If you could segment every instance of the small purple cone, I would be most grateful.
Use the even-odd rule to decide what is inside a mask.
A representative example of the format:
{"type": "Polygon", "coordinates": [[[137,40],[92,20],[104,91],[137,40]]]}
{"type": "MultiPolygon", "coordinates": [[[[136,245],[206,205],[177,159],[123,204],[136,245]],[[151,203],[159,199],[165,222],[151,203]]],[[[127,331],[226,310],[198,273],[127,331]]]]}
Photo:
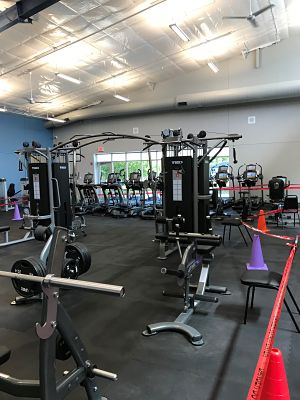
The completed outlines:
{"type": "Polygon", "coordinates": [[[251,254],[251,258],[250,262],[246,264],[247,270],[268,270],[267,266],[264,262],[264,260],[261,247],[260,239],[259,235],[254,234],[251,254]]]}
{"type": "Polygon", "coordinates": [[[17,204],[15,206],[13,219],[11,220],[18,221],[19,221],[23,219],[20,215],[19,208],[17,204]]]}

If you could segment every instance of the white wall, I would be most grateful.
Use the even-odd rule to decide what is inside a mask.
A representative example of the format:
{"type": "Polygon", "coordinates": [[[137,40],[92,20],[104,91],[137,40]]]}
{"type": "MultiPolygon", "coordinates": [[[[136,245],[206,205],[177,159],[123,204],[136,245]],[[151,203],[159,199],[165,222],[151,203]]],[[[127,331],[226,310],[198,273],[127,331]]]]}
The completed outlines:
{"type": "MultiPolygon", "coordinates": [[[[274,175],[286,175],[294,183],[300,182],[298,171],[298,159],[300,152],[300,99],[257,103],[250,103],[242,105],[208,109],[202,108],[188,111],[175,110],[171,112],[148,114],[138,114],[125,117],[105,118],[78,122],[55,129],[54,134],[58,136],[58,140],[63,140],[75,134],[97,133],[109,130],[119,133],[127,133],[132,134],[134,127],[138,127],[140,135],[150,135],[157,140],[160,136],[160,131],[165,128],[182,128],[185,134],[198,132],[203,129],[209,132],[228,133],[240,133],[244,138],[236,143],[238,159],[239,163],[260,163],[264,168],[265,183],[274,175]],[[256,124],[248,125],[248,116],[256,116],[256,124]]],[[[199,93],[211,90],[235,88],[260,85],[266,83],[276,83],[300,79],[299,57],[300,47],[299,36],[295,36],[274,46],[263,50],[261,68],[255,69],[254,53],[245,60],[240,56],[222,63],[220,73],[215,74],[206,67],[190,73],[183,75],[157,85],[154,91],[147,89],[142,90],[133,94],[133,101],[159,101],[164,98],[176,96],[187,93],[199,93]]],[[[139,150],[143,147],[141,141],[131,141],[127,140],[104,144],[105,152],[139,150]]],[[[92,171],[93,155],[97,150],[97,144],[84,149],[85,159],[80,166],[81,172],[92,171]]]]}
{"type": "MultiPolygon", "coordinates": [[[[60,128],[55,131],[59,141],[63,141],[73,135],[98,133],[109,130],[118,133],[125,133],[132,134],[134,128],[138,127],[140,135],[149,135],[155,139],[159,139],[161,130],[165,128],[182,128],[185,135],[189,133],[197,133],[202,129],[208,132],[227,133],[239,133],[243,135],[242,139],[236,142],[238,166],[242,163],[261,163],[264,169],[265,182],[274,175],[286,175],[294,183],[298,183],[300,179],[298,170],[300,149],[300,101],[288,101],[284,102],[263,103],[239,106],[218,109],[198,110],[150,115],[139,115],[135,117],[107,119],[82,122],[60,128]],[[256,116],[256,124],[248,125],[248,116],[256,116]]],[[[142,141],[120,140],[104,144],[104,152],[142,150],[142,141]]],[[[97,151],[98,144],[85,147],[83,153],[86,157],[79,167],[81,174],[88,171],[92,171],[93,156],[97,151]]]]}

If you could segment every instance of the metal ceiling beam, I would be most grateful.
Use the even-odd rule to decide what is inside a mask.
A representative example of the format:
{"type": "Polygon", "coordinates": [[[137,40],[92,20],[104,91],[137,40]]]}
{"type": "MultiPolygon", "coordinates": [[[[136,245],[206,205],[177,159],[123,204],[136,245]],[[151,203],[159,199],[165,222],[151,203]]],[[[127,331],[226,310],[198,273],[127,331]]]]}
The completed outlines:
{"type": "Polygon", "coordinates": [[[58,2],[60,0],[21,0],[16,2],[16,5],[9,8],[0,13],[0,33],[15,25],[19,23],[32,23],[31,17],[41,11],[58,2]]]}

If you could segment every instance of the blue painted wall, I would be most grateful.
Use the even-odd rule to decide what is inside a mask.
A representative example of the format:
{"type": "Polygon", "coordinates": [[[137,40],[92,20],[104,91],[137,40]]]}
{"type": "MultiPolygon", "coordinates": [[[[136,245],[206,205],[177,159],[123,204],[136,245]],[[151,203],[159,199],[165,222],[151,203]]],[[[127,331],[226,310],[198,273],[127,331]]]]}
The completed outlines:
{"type": "Polygon", "coordinates": [[[16,187],[16,190],[19,190],[19,184],[20,178],[26,176],[26,171],[20,172],[18,170],[19,165],[18,160],[18,156],[13,152],[22,147],[22,143],[26,141],[30,143],[34,140],[38,141],[44,147],[51,147],[53,142],[52,129],[47,129],[44,127],[45,121],[38,119],[20,116],[18,115],[6,113],[0,113],[0,178],[6,178],[7,182],[7,186],[11,183],[15,183],[16,187]]]}

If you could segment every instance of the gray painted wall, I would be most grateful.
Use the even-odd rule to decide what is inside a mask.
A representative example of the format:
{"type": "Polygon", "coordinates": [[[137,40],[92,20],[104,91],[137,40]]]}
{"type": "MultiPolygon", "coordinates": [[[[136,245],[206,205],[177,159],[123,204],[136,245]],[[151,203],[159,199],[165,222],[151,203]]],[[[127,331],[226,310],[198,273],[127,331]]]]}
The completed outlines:
{"type": "MultiPolygon", "coordinates": [[[[292,182],[296,183],[300,180],[298,172],[298,157],[300,153],[300,139],[299,135],[300,119],[300,98],[299,100],[281,101],[262,103],[254,103],[230,107],[138,115],[128,117],[108,118],[79,122],[55,129],[54,134],[58,136],[58,140],[63,140],[75,134],[84,133],[95,133],[109,130],[120,133],[133,133],[133,128],[138,127],[140,135],[150,134],[154,138],[158,138],[161,130],[168,127],[173,128],[181,127],[186,135],[190,132],[195,133],[203,129],[209,132],[238,133],[243,134],[243,139],[236,143],[239,163],[257,162],[263,165],[264,169],[265,182],[274,175],[287,175],[292,182]],[[248,125],[248,116],[256,116],[256,124],[248,125]]],[[[300,79],[300,69],[297,60],[300,49],[300,41],[294,37],[262,51],[262,68],[254,69],[255,61],[253,53],[245,60],[240,56],[222,63],[220,74],[215,74],[206,67],[199,70],[159,84],[153,92],[148,89],[135,94],[135,100],[151,100],[165,98],[187,93],[193,93],[202,91],[240,87],[269,83],[300,79]]],[[[138,141],[121,141],[104,144],[105,152],[120,151],[140,150],[142,144],[138,141]]],[[[80,169],[81,173],[92,170],[93,155],[97,150],[97,144],[84,150],[86,158],[81,164],[80,169]]]]}
{"type": "MultiPolygon", "coordinates": [[[[239,164],[257,162],[263,165],[265,181],[275,175],[286,175],[294,183],[299,182],[299,174],[298,170],[300,149],[300,137],[299,133],[300,121],[300,101],[289,102],[265,103],[219,109],[201,110],[176,113],[170,113],[123,118],[105,119],[101,121],[90,121],[74,124],[55,131],[59,141],[64,140],[75,134],[87,134],[98,133],[109,130],[119,133],[132,133],[134,128],[139,128],[139,134],[144,135],[148,134],[152,137],[158,139],[163,128],[182,128],[185,134],[198,132],[203,129],[209,132],[226,133],[241,133],[244,137],[236,143],[237,153],[239,164]],[[256,124],[248,125],[248,116],[256,116],[256,124]]],[[[104,144],[105,152],[141,150],[142,146],[142,141],[121,140],[104,144]]],[[[85,159],[78,168],[82,175],[85,171],[92,171],[93,156],[97,151],[98,146],[94,145],[84,148],[85,159]]]]}

